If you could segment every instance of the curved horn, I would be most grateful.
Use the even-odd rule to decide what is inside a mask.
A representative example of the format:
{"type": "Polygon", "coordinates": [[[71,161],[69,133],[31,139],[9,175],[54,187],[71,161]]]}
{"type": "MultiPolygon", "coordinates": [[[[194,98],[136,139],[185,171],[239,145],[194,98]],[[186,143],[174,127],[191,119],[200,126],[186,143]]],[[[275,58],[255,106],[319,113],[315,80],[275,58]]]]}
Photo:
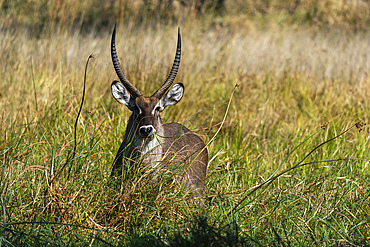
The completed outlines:
{"type": "Polygon", "coordinates": [[[143,96],[142,95],[138,89],[134,86],[129,81],[123,72],[121,66],[119,62],[118,57],[116,50],[115,44],[116,24],[115,24],[112,36],[111,45],[111,55],[113,64],[117,75],[124,86],[131,95],[131,96],[135,98],[141,96],[143,96]]]}
{"type": "Polygon", "coordinates": [[[159,99],[160,99],[171,85],[173,82],[177,74],[179,68],[181,55],[181,41],[180,28],[178,28],[178,37],[177,48],[175,57],[173,65],[169,74],[166,80],[162,86],[151,96],[153,96],[159,99]]]}

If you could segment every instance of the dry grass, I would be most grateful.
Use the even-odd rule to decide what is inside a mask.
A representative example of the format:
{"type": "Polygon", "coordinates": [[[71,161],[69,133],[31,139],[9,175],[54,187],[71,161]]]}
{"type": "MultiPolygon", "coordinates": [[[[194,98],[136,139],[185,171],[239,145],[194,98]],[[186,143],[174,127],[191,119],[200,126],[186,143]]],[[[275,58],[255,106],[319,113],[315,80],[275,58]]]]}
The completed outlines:
{"type": "MultiPolygon", "coordinates": [[[[190,98],[198,94],[201,89],[217,82],[230,91],[236,82],[246,86],[255,78],[260,80],[267,76],[282,78],[288,73],[290,77],[298,77],[303,80],[320,81],[313,84],[318,91],[328,84],[340,91],[350,89],[364,99],[368,97],[365,89],[369,79],[368,71],[370,71],[369,57],[370,51],[368,44],[369,34],[354,34],[350,36],[337,32],[327,33],[304,30],[280,30],[276,26],[264,31],[246,31],[242,30],[237,33],[231,32],[226,29],[210,29],[205,32],[195,28],[191,30],[185,27],[181,31],[184,38],[182,63],[178,81],[186,81],[186,88],[190,98]]],[[[96,105],[100,99],[110,102],[108,85],[116,77],[111,67],[109,49],[110,35],[108,31],[100,37],[63,34],[52,38],[52,42],[48,39],[29,39],[27,34],[19,33],[13,36],[10,32],[2,31],[1,48],[4,52],[2,56],[2,78],[13,83],[2,84],[3,97],[7,97],[5,92],[12,92],[13,101],[1,100],[2,109],[22,110],[35,108],[35,100],[33,92],[33,79],[36,87],[38,104],[41,106],[50,104],[52,96],[71,98],[74,93],[80,94],[81,80],[86,59],[91,53],[96,58],[87,91],[89,100],[85,103],[96,105]]],[[[141,29],[121,33],[118,38],[118,48],[125,71],[131,80],[144,92],[150,93],[160,85],[170,67],[176,40],[175,29],[165,31],[141,29]]],[[[241,91],[248,93],[248,88],[241,91]]]]}
{"type": "MultiPolygon", "coordinates": [[[[210,153],[213,159],[209,166],[207,181],[209,204],[202,212],[179,189],[179,183],[170,179],[171,174],[165,174],[161,183],[152,180],[150,174],[135,177],[125,187],[109,179],[110,167],[123,135],[129,112],[114,101],[110,94],[110,82],[116,78],[109,54],[111,27],[104,29],[92,25],[90,34],[83,28],[85,19],[81,20],[81,29],[74,27],[73,21],[61,20],[58,12],[49,4],[47,18],[56,19],[34,36],[31,28],[26,24],[12,31],[9,26],[29,21],[20,8],[12,10],[20,14],[0,29],[0,122],[1,203],[6,209],[5,222],[19,223],[19,227],[7,226],[46,239],[59,239],[60,243],[69,238],[91,239],[97,234],[115,244],[126,237],[111,232],[142,235],[172,231],[186,219],[202,213],[214,219],[215,225],[222,225],[225,216],[248,191],[267,179],[275,171],[281,171],[296,164],[317,145],[338,134],[356,122],[370,122],[369,86],[370,54],[368,29],[362,32],[336,29],[331,31],[318,25],[309,26],[293,24],[289,25],[271,21],[278,6],[276,2],[272,0],[262,17],[257,14],[250,19],[242,15],[230,15],[230,5],[226,6],[226,13],[216,18],[211,14],[203,18],[186,18],[182,16],[165,24],[148,19],[138,24],[138,16],[128,23],[123,12],[115,11],[115,15],[122,15],[116,39],[119,57],[128,78],[146,95],[151,94],[165,79],[172,63],[175,50],[177,25],[181,27],[183,50],[178,80],[185,84],[185,96],[178,105],[166,110],[163,115],[165,122],[179,121],[210,140],[222,121],[231,92],[236,84],[240,85],[234,96],[231,107],[220,133],[210,145],[210,153]],[[82,115],[78,123],[78,142],[76,158],[62,171],[74,144],[73,127],[82,95],[82,81],[86,59],[92,53],[95,57],[88,70],[87,90],[82,115]],[[29,221],[63,223],[60,238],[55,232],[48,238],[42,233],[49,225],[24,223],[29,221]],[[296,147],[316,130],[320,131],[298,148],[296,147]],[[331,121],[325,130],[320,130],[321,124],[331,121]]],[[[272,244],[280,236],[283,242],[295,245],[355,243],[359,239],[365,242],[369,232],[369,173],[368,162],[349,160],[332,163],[315,164],[296,169],[281,177],[265,189],[257,190],[228,220],[235,220],[239,227],[238,233],[265,245],[272,244]]],[[[345,135],[314,151],[306,161],[346,158],[369,160],[368,148],[369,142],[368,127],[360,131],[353,129],[345,135]]],[[[79,9],[88,2],[82,1],[80,6],[66,0],[59,9],[66,9],[68,3],[76,7],[70,8],[75,20],[79,9]]],[[[347,2],[332,1],[333,6],[347,6],[347,2]]],[[[362,10],[352,15],[364,15],[362,10]]],[[[303,11],[301,4],[295,12],[303,11]]],[[[3,237],[10,233],[4,230],[3,237]]],[[[198,14],[189,10],[194,17],[198,14]]]]}

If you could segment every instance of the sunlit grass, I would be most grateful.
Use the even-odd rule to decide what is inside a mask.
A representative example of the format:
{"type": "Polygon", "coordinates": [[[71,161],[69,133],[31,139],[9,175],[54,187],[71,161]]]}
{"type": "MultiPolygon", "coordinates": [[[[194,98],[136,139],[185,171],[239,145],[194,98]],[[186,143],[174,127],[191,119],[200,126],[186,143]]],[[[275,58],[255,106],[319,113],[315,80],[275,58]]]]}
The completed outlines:
{"type": "Polygon", "coordinates": [[[294,245],[310,245],[369,244],[369,130],[367,125],[355,127],[343,135],[316,149],[320,144],[338,135],[356,123],[369,123],[370,109],[369,77],[370,65],[369,32],[330,31],[307,27],[269,24],[259,31],[259,21],[238,19],[225,15],[225,26],[210,21],[190,19],[167,25],[161,24],[155,27],[119,23],[116,41],[120,60],[127,77],[146,95],[150,95],[163,83],[172,64],[175,50],[177,26],[181,27],[183,50],[180,68],[177,80],[185,84],[185,95],[181,102],[163,112],[164,122],[181,122],[201,136],[207,142],[212,140],[209,147],[211,161],[209,165],[206,184],[208,199],[207,207],[201,208],[181,190],[181,183],[167,173],[155,181],[151,172],[135,176],[125,185],[109,177],[111,165],[122,139],[130,112],[115,102],[110,94],[110,82],[116,78],[110,57],[110,37],[113,26],[99,32],[79,33],[66,22],[55,20],[55,30],[35,37],[23,26],[17,31],[0,28],[0,130],[1,197],[2,213],[2,241],[9,239],[15,243],[24,243],[65,245],[76,243],[98,245],[145,241],[139,237],[157,237],[173,243],[175,234],[182,233],[180,239],[192,236],[192,231],[201,225],[212,236],[226,236],[229,228],[248,244],[272,245],[277,242],[294,245]],[[95,57],[88,67],[85,102],[77,127],[77,144],[75,157],[65,165],[74,148],[74,124],[81,101],[85,61],[91,53],[95,57]],[[248,193],[272,176],[298,164],[309,154],[303,163],[325,160],[341,160],[306,165],[288,172],[245,198],[248,193]],[[219,133],[211,140],[220,127],[235,85],[239,85],[233,96],[229,111],[219,133]],[[190,219],[199,219],[190,228],[184,227],[190,219]],[[208,216],[208,223],[204,222],[198,215],[208,216]]]}

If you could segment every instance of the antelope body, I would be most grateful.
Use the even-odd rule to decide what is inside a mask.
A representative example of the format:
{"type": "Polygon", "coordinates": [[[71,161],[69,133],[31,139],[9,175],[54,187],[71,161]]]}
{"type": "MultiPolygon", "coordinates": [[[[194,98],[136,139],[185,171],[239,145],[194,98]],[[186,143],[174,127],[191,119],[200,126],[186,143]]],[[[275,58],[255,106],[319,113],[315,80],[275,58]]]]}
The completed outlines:
{"type": "MultiPolygon", "coordinates": [[[[116,25],[112,34],[111,49],[111,54],[114,67],[120,81],[113,81],[111,87],[113,96],[118,102],[127,106],[132,113],[129,119],[123,141],[118,151],[113,164],[111,176],[122,176],[123,173],[131,170],[135,163],[154,167],[162,164],[171,170],[179,171],[185,180],[186,187],[192,191],[193,195],[202,198],[205,194],[205,189],[204,187],[208,162],[208,152],[202,139],[181,124],[177,123],[169,123],[163,124],[159,114],[162,111],[168,106],[177,104],[182,98],[184,91],[184,84],[178,83],[171,88],[170,87],[176,77],[180,62],[181,52],[181,41],[180,30],[178,30],[178,38],[176,56],[171,71],[163,85],[150,97],[144,97],[138,89],[132,84],[128,80],[121,68],[118,58],[115,45],[115,41],[116,25]]],[[[203,203],[203,198],[199,200],[203,203]]]]}

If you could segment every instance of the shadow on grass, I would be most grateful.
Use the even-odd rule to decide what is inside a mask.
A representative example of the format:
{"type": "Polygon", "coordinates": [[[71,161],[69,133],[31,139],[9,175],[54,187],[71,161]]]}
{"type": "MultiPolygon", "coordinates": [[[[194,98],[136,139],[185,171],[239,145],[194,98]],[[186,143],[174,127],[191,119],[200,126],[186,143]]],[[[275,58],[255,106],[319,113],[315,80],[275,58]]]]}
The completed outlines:
{"type": "Polygon", "coordinates": [[[113,233],[103,232],[92,234],[91,233],[84,236],[79,234],[76,231],[58,232],[57,228],[63,228],[63,225],[54,224],[52,226],[45,222],[45,224],[37,224],[37,229],[31,229],[33,224],[23,223],[29,229],[24,231],[19,229],[3,227],[1,232],[0,241],[1,246],[83,246],[87,245],[92,246],[174,246],[178,247],[187,246],[262,246],[251,239],[239,236],[236,224],[231,223],[224,227],[219,228],[211,225],[205,216],[199,216],[194,219],[184,222],[178,229],[173,232],[162,232],[157,234],[153,234],[141,236],[119,236],[113,233]]]}
{"type": "Polygon", "coordinates": [[[189,246],[251,246],[252,244],[257,245],[254,241],[240,236],[238,233],[236,224],[230,224],[225,227],[218,228],[209,223],[209,220],[203,216],[198,216],[193,220],[185,222],[178,230],[172,233],[166,233],[159,235],[135,236],[128,241],[127,246],[172,246],[176,247],[189,246]],[[162,237],[167,236],[166,239],[162,237]]]}

